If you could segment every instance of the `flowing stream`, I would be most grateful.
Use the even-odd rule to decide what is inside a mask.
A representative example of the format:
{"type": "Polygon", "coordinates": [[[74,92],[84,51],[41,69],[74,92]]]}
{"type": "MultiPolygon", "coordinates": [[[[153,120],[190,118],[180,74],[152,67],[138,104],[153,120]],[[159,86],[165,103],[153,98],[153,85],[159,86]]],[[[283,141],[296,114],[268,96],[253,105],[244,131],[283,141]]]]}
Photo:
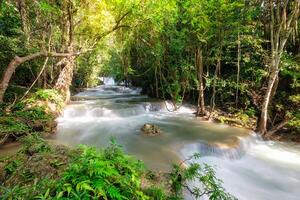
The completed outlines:
{"type": "Polygon", "coordinates": [[[170,103],[159,101],[140,95],[140,89],[115,86],[113,80],[107,79],[105,85],[86,90],[72,97],[73,101],[65,109],[63,115],[58,119],[58,132],[53,139],[57,142],[73,146],[84,144],[101,148],[106,146],[112,137],[116,139],[118,143],[122,145],[125,151],[144,161],[149,168],[164,171],[170,170],[170,163],[179,161],[197,152],[203,156],[198,162],[207,163],[216,167],[217,177],[224,181],[224,186],[227,190],[238,198],[244,200],[300,200],[300,147],[296,145],[285,143],[262,141],[259,137],[247,130],[220,125],[195,119],[193,113],[195,108],[183,105],[177,112],[168,112],[174,109],[170,103]],[[161,136],[144,136],[139,129],[146,123],[157,124],[163,132],[161,136]]]}

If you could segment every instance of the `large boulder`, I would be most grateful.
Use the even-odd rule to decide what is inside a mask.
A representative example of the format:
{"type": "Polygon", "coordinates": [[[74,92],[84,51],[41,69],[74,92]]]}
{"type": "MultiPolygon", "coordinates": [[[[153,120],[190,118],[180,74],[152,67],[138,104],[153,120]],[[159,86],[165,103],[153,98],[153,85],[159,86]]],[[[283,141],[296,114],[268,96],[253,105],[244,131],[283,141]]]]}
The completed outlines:
{"type": "Polygon", "coordinates": [[[141,130],[145,135],[152,136],[160,135],[162,132],[160,128],[156,125],[152,124],[144,124],[142,128],[141,129],[141,130]]]}

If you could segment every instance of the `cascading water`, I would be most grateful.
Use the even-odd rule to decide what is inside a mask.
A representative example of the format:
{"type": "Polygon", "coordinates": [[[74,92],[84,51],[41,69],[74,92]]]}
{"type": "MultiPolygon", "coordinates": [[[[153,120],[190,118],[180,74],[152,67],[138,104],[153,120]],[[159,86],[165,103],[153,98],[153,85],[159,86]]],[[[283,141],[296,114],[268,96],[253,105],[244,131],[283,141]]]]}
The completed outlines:
{"type": "Polygon", "coordinates": [[[111,137],[115,138],[124,148],[128,152],[143,160],[149,168],[161,170],[169,170],[172,163],[200,152],[202,158],[197,162],[210,164],[217,167],[217,177],[223,180],[226,189],[240,199],[251,200],[263,200],[267,199],[278,200],[288,199],[292,200],[299,199],[300,193],[298,189],[300,185],[300,147],[277,142],[265,142],[254,134],[250,134],[247,130],[209,123],[195,119],[193,115],[194,109],[184,105],[174,112],[168,112],[174,108],[171,103],[154,100],[140,94],[141,90],[137,88],[129,88],[114,85],[114,81],[108,80],[105,85],[89,89],[74,96],[71,104],[66,107],[63,114],[58,120],[58,132],[55,139],[60,142],[71,145],[84,144],[100,147],[107,146],[111,137]],[[162,135],[155,137],[148,137],[142,134],[140,130],[145,123],[157,124],[163,131],[162,135]]]}
{"type": "Polygon", "coordinates": [[[217,171],[216,176],[225,182],[223,186],[232,194],[239,199],[252,200],[298,200],[300,196],[300,192],[299,188],[300,184],[300,147],[277,142],[268,142],[264,141],[256,135],[254,134],[246,138],[241,139],[241,144],[239,147],[231,149],[223,149],[217,146],[210,146],[199,144],[200,143],[186,145],[181,151],[182,156],[192,155],[195,152],[200,152],[203,156],[200,161],[192,161],[195,162],[199,162],[200,164],[207,163],[216,167],[217,171]]]}
{"type": "Polygon", "coordinates": [[[99,78],[103,83],[105,85],[116,85],[114,78],[110,77],[99,77],[99,78]]]}

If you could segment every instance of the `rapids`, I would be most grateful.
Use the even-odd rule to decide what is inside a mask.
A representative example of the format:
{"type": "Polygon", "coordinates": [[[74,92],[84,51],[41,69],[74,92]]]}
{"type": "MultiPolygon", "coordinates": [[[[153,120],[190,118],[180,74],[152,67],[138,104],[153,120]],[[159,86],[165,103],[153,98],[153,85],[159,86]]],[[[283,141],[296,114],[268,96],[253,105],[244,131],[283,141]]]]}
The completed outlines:
{"type": "Polygon", "coordinates": [[[202,158],[196,162],[205,163],[215,166],[217,173],[217,177],[223,180],[225,188],[239,199],[246,200],[286,200],[293,200],[300,199],[300,147],[296,145],[274,142],[265,142],[248,130],[205,122],[195,119],[193,114],[194,108],[190,106],[182,106],[178,111],[168,112],[174,108],[167,102],[159,101],[140,95],[141,90],[137,88],[129,88],[114,85],[113,79],[103,79],[106,85],[88,89],[72,97],[73,101],[66,107],[62,116],[58,118],[58,133],[53,137],[54,141],[72,146],[83,144],[99,147],[106,147],[112,137],[129,153],[144,161],[149,168],[164,171],[169,170],[171,163],[179,161],[197,152],[201,154],[202,158]],[[146,122],[158,125],[163,131],[162,136],[148,137],[140,133],[140,129],[146,122]]]}

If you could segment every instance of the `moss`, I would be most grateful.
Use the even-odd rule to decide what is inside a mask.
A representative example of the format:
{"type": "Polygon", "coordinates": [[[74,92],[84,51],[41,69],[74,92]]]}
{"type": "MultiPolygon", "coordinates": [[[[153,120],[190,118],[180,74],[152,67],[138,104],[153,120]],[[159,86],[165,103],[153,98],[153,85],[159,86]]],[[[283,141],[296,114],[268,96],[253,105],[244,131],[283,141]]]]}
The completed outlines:
{"type": "Polygon", "coordinates": [[[30,120],[43,120],[47,121],[48,120],[52,120],[56,117],[53,114],[45,112],[46,108],[44,106],[40,107],[34,107],[27,110],[23,110],[17,111],[11,114],[14,116],[26,119],[27,121],[30,120]]]}
{"type": "Polygon", "coordinates": [[[62,95],[57,92],[59,91],[52,89],[41,89],[31,95],[28,99],[24,100],[25,105],[26,104],[33,105],[37,102],[40,101],[49,102],[55,104],[60,109],[63,107],[64,103],[64,99],[62,95]]]}
{"type": "Polygon", "coordinates": [[[63,98],[59,95],[57,91],[53,90],[40,90],[31,95],[30,98],[24,100],[17,103],[11,108],[6,111],[6,105],[1,103],[0,118],[0,146],[7,142],[16,140],[19,137],[34,132],[53,133],[56,129],[56,124],[54,120],[62,108],[63,104],[63,98]]]}
{"type": "MultiPolygon", "coordinates": [[[[227,124],[238,127],[243,127],[251,129],[254,129],[256,126],[256,118],[254,118],[254,116],[250,116],[245,112],[239,111],[241,112],[233,113],[235,114],[223,113],[218,113],[215,118],[215,119],[221,123],[226,124],[227,124]]],[[[252,115],[252,111],[251,114],[252,115]]]]}
{"type": "Polygon", "coordinates": [[[0,136],[2,136],[2,137],[7,134],[16,136],[25,134],[30,132],[31,130],[31,128],[26,124],[17,118],[12,116],[0,116],[0,136]]]}

